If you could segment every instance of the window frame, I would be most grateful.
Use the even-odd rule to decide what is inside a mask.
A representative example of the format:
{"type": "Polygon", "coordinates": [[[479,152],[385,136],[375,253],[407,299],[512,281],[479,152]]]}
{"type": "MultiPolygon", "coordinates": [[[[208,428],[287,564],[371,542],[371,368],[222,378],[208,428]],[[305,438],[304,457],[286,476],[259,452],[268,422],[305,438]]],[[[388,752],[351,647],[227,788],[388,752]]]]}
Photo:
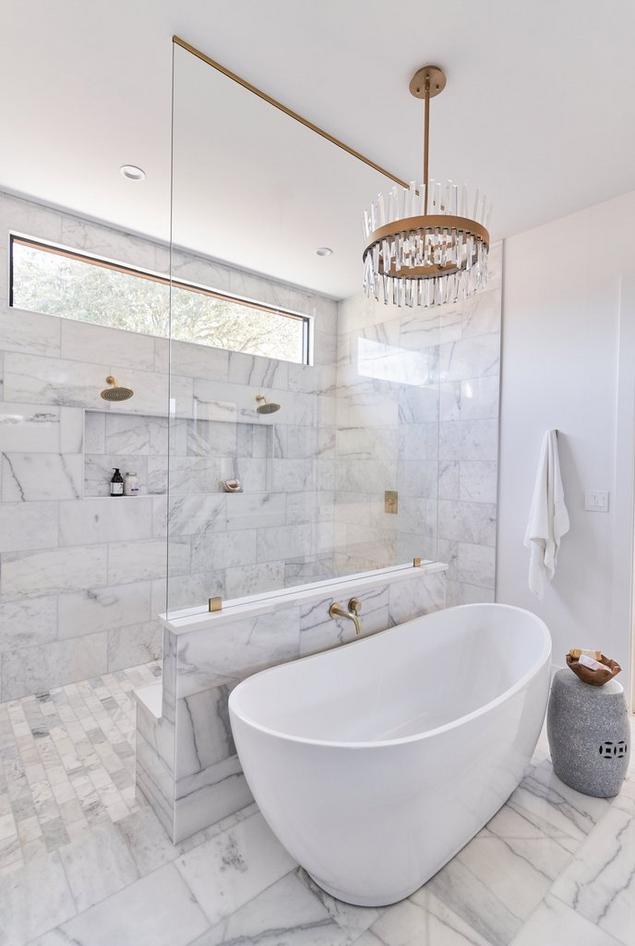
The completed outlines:
{"type": "MultiPolygon", "coordinates": [[[[203,285],[179,279],[139,267],[95,255],[37,238],[11,231],[9,235],[9,283],[8,303],[10,308],[18,308],[14,303],[14,245],[17,244],[112,271],[203,295],[207,297],[240,305],[248,308],[301,322],[302,326],[302,360],[298,362],[272,358],[268,356],[247,352],[241,352],[235,349],[218,349],[273,360],[280,360],[290,364],[309,366],[313,365],[313,320],[309,315],[203,285]]],[[[193,340],[185,343],[212,348],[216,347],[193,340]]],[[[117,327],[81,320],[69,319],[108,328],[117,327]]],[[[148,334],[148,337],[162,338],[166,337],[148,334]]],[[[173,341],[172,336],[168,334],[167,341],[173,341]]],[[[52,316],[60,318],[64,316],[52,316]]]]}

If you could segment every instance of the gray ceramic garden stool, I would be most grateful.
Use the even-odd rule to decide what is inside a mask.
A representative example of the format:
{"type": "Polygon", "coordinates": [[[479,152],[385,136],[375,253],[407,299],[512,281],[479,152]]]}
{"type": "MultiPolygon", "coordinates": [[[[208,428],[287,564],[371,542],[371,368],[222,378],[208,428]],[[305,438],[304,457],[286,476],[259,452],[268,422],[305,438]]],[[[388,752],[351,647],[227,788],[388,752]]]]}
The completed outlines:
{"type": "Polygon", "coordinates": [[[564,783],[582,793],[598,797],[611,797],[618,794],[627,772],[630,748],[630,735],[628,715],[622,685],[614,679],[599,688],[580,681],[569,669],[562,669],[554,676],[548,708],[547,728],[554,772],[564,783]]]}

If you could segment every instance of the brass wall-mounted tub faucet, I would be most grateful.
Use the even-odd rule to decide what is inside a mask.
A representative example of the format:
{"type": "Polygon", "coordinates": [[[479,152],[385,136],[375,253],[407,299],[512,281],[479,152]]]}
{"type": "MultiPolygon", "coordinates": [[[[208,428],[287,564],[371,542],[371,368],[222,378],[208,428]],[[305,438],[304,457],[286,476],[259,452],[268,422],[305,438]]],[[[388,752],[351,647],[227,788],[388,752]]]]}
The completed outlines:
{"type": "Polygon", "coordinates": [[[360,635],[362,631],[362,624],[359,616],[362,606],[359,599],[352,597],[348,603],[348,610],[346,610],[337,602],[333,602],[329,609],[329,616],[332,618],[341,617],[349,619],[354,623],[356,636],[360,635]]]}

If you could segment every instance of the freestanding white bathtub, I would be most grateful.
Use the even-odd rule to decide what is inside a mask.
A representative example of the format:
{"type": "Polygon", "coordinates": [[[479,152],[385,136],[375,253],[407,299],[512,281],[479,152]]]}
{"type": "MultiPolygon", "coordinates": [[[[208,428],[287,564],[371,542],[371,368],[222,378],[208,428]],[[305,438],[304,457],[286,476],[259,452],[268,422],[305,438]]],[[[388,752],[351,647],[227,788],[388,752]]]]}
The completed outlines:
{"type": "Polygon", "coordinates": [[[506,605],[476,604],[442,610],[334,650],[265,670],[240,683],[229,699],[231,725],[247,781],[266,820],[286,848],[324,890],[345,902],[368,906],[385,905],[407,897],[441,868],[495,813],[519,783],[539,736],[548,697],[551,643],[547,626],[532,613],[506,605]]]}

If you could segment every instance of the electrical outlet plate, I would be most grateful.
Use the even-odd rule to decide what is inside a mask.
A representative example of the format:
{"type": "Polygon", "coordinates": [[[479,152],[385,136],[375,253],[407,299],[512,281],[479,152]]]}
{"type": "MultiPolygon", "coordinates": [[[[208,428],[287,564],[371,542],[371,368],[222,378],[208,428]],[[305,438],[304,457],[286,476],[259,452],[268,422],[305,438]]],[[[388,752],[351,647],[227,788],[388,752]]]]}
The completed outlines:
{"type": "Polygon", "coordinates": [[[585,492],[585,510],[599,512],[608,512],[609,506],[609,492],[600,490],[589,490],[585,492]]]}

